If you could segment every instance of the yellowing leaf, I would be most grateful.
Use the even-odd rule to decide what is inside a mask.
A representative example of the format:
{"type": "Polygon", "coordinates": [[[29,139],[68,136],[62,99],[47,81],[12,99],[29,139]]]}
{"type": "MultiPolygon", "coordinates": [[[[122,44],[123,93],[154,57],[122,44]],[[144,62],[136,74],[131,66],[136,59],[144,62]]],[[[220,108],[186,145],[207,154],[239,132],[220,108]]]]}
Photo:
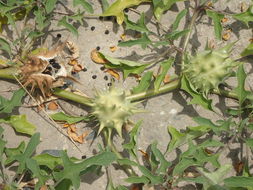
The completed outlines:
{"type": "Polygon", "coordinates": [[[120,77],[119,73],[112,69],[108,69],[104,72],[110,73],[109,74],[118,80],[120,79],[120,77]]]}
{"type": "Polygon", "coordinates": [[[144,2],[148,2],[151,0],[118,0],[114,2],[101,16],[116,16],[117,19],[117,23],[121,25],[123,23],[124,19],[124,9],[134,6],[138,5],[144,2]]]}

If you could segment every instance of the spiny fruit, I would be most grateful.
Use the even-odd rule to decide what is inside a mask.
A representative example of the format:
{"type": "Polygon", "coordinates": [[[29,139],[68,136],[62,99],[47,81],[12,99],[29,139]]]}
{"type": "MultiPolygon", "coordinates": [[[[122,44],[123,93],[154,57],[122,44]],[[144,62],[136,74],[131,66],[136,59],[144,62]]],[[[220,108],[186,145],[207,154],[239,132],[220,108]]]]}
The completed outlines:
{"type": "Polygon", "coordinates": [[[200,93],[202,93],[206,96],[212,89],[217,89],[219,84],[223,82],[231,74],[232,68],[238,65],[238,62],[233,61],[229,56],[233,47],[234,43],[233,43],[217,50],[206,50],[198,54],[193,57],[187,55],[184,61],[184,65],[183,72],[189,81],[193,89],[194,90],[200,93]]]}
{"type": "Polygon", "coordinates": [[[98,92],[92,103],[92,115],[94,115],[98,120],[100,124],[99,130],[99,134],[104,128],[115,128],[117,132],[121,137],[122,135],[122,128],[123,124],[127,121],[128,117],[139,111],[138,110],[135,106],[136,103],[132,103],[127,99],[124,91],[118,88],[112,87],[107,91],[98,92]]]}

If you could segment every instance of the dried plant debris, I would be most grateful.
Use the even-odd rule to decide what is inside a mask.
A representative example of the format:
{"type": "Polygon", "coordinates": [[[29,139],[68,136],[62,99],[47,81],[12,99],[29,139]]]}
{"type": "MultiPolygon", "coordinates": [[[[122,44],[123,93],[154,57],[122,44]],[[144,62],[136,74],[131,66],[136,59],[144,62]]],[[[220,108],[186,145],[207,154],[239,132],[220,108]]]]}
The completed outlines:
{"type": "Polygon", "coordinates": [[[71,71],[75,70],[80,71],[81,65],[79,65],[77,60],[79,56],[79,51],[76,45],[69,41],[65,41],[49,51],[44,49],[39,52],[40,53],[28,55],[26,60],[25,60],[23,65],[20,69],[21,81],[25,87],[29,87],[32,94],[38,89],[44,98],[51,96],[51,89],[57,87],[62,87],[66,83],[64,79],[69,79],[78,82],[72,75],[71,77],[71,71]],[[68,49],[71,55],[65,55],[64,48],[68,49]],[[75,59],[76,64],[68,64],[75,59]]]}

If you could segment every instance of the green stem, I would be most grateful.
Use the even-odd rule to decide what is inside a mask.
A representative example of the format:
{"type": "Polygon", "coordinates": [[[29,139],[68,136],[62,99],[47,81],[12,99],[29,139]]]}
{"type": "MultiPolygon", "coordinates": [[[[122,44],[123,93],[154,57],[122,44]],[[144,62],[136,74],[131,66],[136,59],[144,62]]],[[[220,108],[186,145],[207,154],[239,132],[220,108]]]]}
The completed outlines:
{"type": "Polygon", "coordinates": [[[160,95],[164,93],[170,92],[174,90],[179,88],[180,86],[180,79],[177,79],[167,84],[162,86],[157,90],[156,91],[153,89],[147,90],[147,91],[135,94],[134,94],[127,96],[127,100],[128,99],[131,101],[137,101],[148,98],[153,96],[160,95]]]}

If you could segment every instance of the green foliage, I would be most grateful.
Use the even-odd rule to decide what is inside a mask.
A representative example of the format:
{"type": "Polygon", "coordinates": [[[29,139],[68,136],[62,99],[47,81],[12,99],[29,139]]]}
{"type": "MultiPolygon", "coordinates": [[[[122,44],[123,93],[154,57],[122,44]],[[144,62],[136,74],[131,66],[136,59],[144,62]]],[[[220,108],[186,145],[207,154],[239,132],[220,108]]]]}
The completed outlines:
{"type": "Polygon", "coordinates": [[[73,124],[81,121],[88,121],[90,120],[88,116],[80,116],[82,117],[72,116],[68,115],[62,112],[57,112],[59,113],[56,113],[49,116],[54,120],[59,121],[65,121],[69,124],[73,124]]]}
{"type": "Polygon", "coordinates": [[[206,12],[209,17],[212,18],[213,22],[214,22],[214,26],[215,34],[216,38],[220,40],[222,39],[222,28],[221,21],[224,17],[224,15],[216,12],[215,11],[207,10],[206,12]]]}
{"type": "Polygon", "coordinates": [[[252,21],[253,17],[252,8],[253,8],[251,5],[245,12],[237,14],[234,14],[233,17],[234,18],[244,23],[249,27],[249,22],[252,21]]]}
{"type": "Polygon", "coordinates": [[[132,93],[139,93],[147,90],[149,87],[150,86],[153,74],[153,72],[149,71],[148,73],[147,71],[141,79],[140,83],[137,85],[139,86],[137,86],[132,89],[132,93]]]}
{"type": "Polygon", "coordinates": [[[1,96],[0,97],[0,113],[11,113],[14,108],[19,106],[23,104],[21,102],[26,93],[24,89],[23,90],[22,88],[14,92],[11,99],[9,100],[1,96]]]}

